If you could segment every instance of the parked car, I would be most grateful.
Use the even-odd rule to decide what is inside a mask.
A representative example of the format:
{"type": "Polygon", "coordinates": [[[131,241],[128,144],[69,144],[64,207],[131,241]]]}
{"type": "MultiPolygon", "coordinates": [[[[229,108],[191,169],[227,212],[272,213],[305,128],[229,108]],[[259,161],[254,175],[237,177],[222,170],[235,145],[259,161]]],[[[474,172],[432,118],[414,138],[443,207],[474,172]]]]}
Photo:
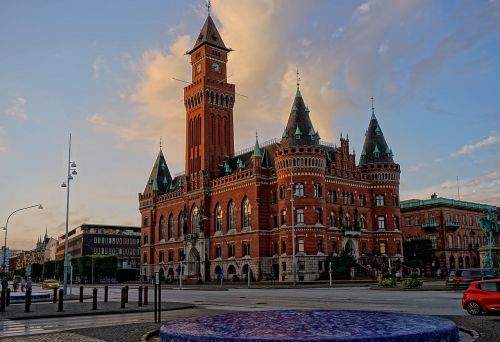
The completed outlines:
{"type": "Polygon", "coordinates": [[[49,289],[58,288],[60,287],[60,283],[56,280],[52,279],[46,279],[48,280],[44,280],[42,284],[42,288],[49,289]]]}
{"type": "Polygon", "coordinates": [[[500,312],[500,279],[496,279],[492,280],[489,280],[473,282],[464,292],[462,302],[462,306],[470,315],[477,315],[481,313],[496,312],[500,312]]]}
{"type": "Polygon", "coordinates": [[[461,287],[465,287],[469,286],[472,282],[482,280],[495,279],[497,276],[495,270],[470,268],[468,269],[464,269],[452,270],[448,276],[446,280],[446,285],[449,286],[461,287]]]}

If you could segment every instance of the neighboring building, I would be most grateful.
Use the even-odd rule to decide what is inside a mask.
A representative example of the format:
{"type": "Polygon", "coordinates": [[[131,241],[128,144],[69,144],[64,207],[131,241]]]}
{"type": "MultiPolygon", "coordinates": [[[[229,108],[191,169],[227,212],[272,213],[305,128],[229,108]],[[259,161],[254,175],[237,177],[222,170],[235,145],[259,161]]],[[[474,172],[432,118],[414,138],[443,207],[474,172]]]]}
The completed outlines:
{"type": "MultiPolygon", "coordinates": [[[[404,239],[409,240],[416,238],[429,238],[432,242],[432,246],[434,250],[434,267],[427,265],[428,271],[435,272],[438,268],[450,270],[458,268],[481,267],[478,248],[488,243],[478,220],[484,215],[485,210],[497,210],[494,206],[439,197],[434,193],[429,200],[411,200],[401,201],[401,222],[404,239]]],[[[497,236],[497,245],[500,245],[500,237],[497,236]]]]}
{"type": "MultiPolygon", "coordinates": [[[[140,258],[139,254],[140,248],[140,227],[111,225],[91,224],[84,224],[68,232],[68,254],[73,258],[84,256],[97,255],[116,255],[118,258],[118,268],[139,268],[140,258]]],[[[59,236],[57,247],[57,259],[61,260],[64,259],[64,251],[65,233],[59,236]]]]}
{"type": "Polygon", "coordinates": [[[283,281],[293,281],[292,256],[293,252],[292,225],[295,229],[296,267],[299,281],[317,279],[325,269],[324,260],[329,253],[337,254],[346,249],[362,263],[367,262],[368,257],[402,259],[402,235],[399,229],[399,187],[400,167],[393,159],[393,153],[387,144],[373,109],[359,163],[350,149],[348,137],[340,137],[340,147],[320,141],[319,131],[314,126],[298,85],[286,127],[279,138],[261,144],[256,140],[255,147],[234,153],[233,107],[235,99],[235,85],[227,83],[227,57],[231,49],[226,47],[212,19],[209,15],[193,48],[190,52],[193,82],[184,88],[184,102],[186,110],[186,146],[185,173],[172,177],[161,148],[143,193],[139,194],[139,206],[142,219],[142,276],[151,277],[156,270],[171,278],[176,277],[180,262],[186,256],[185,276],[207,280],[215,279],[222,270],[225,277],[246,277],[249,266],[254,277],[259,279],[273,275],[283,281]],[[292,208],[290,183],[294,184],[294,203],[292,208]]]}
{"type": "Polygon", "coordinates": [[[14,249],[6,248],[6,252],[5,257],[6,255],[5,262],[4,262],[4,248],[2,245],[2,248],[0,250],[0,267],[3,267],[4,264],[5,263],[5,270],[9,270],[9,259],[15,254],[20,251],[14,249]]]}
{"type": "Polygon", "coordinates": [[[46,241],[45,248],[44,257],[44,261],[51,261],[56,260],[57,246],[58,243],[56,239],[52,238],[50,238],[46,241]]]}

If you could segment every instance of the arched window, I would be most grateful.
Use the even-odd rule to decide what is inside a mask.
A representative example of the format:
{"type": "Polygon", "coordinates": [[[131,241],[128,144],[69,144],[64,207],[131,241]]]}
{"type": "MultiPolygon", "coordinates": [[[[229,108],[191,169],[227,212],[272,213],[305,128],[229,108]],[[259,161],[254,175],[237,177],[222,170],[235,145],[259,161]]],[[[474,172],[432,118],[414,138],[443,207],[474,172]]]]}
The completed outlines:
{"type": "Polygon", "coordinates": [[[314,185],[314,196],[315,198],[319,198],[322,197],[321,185],[317,183],[315,184],[314,185]]]}
{"type": "Polygon", "coordinates": [[[171,213],[169,217],[169,227],[168,225],[169,230],[168,237],[169,239],[173,239],[174,237],[174,217],[172,213],[171,213]]]}
{"type": "Polygon", "coordinates": [[[185,219],[183,213],[183,211],[182,210],[179,214],[178,219],[178,238],[181,238],[184,234],[184,229],[185,219]]]}
{"type": "Polygon", "coordinates": [[[360,227],[361,229],[365,229],[366,225],[366,220],[364,216],[361,216],[360,221],[360,227]]]}
{"type": "Polygon", "coordinates": [[[199,230],[199,226],[200,222],[199,218],[199,209],[195,206],[194,205],[191,211],[191,234],[197,234],[199,230]]]}
{"type": "Polygon", "coordinates": [[[230,201],[228,205],[228,229],[231,230],[235,229],[236,227],[236,219],[235,206],[233,201],[230,201]]]}
{"type": "Polygon", "coordinates": [[[286,186],[282,185],[280,187],[280,199],[285,199],[286,197],[286,192],[285,187],[286,186]]]}
{"type": "Polygon", "coordinates": [[[160,218],[159,225],[159,238],[157,239],[161,240],[165,239],[165,220],[163,216],[163,214],[160,218]]]}
{"type": "Polygon", "coordinates": [[[334,227],[335,225],[335,221],[336,221],[335,217],[335,213],[332,211],[331,210],[329,217],[329,219],[330,227],[334,227]]]}
{"type": "Polygon", "coordinates": [[[216,231],[222,231],[223,216],[222,215],[222,209],[220,205],[221,204],[217,204],[214,215],[215,219],[215,227],[216,231]]]}
{"type": "Polygon", "coordinates": [[[243,214],[242,221],[243,227],[250,227],[251,225],[251,209],[250,200],[249,202],[248,198],[245,198],[242,205],[242,209],[243,214]]]}

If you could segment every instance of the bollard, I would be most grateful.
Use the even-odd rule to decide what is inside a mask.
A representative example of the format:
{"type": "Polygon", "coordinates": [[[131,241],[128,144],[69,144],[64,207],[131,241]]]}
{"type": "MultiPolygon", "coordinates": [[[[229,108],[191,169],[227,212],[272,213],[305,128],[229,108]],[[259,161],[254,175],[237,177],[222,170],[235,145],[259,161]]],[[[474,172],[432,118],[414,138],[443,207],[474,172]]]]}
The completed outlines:
{"type": "Polygon", "coordinates": [[[161,280],[158,285],[158,322],[161,322],[161,290],[161,280]]]}
{"type": "Polygon", "coordinates": [[[57,301],[57,293],[58,289],[57,288],[53,288],[53,303],[56,303],[57,301]]]}
{"type": "Polygon", "coordinates": [[[144,288],[144,296],[143,305],[148,305],[148,288],[147,284],[144,288]]]}
{"type": "Polygon", "coordinates": [[[138,291],[138,306],[141,307],[142,307],[142,301],[143,291],[143,287],[141,286],[139,286],[138,291]]]}
{"type": "Polygon", "coordinates": [[[105,303],[108,302],[108,288],[107,284],[104,288],[104,301],[105,303]]]}
{"type": "Polygon", "coordinates": [[[4,312],[5,311],[6,297],[6,291],[2,289],[1,291],[0,300],[0,312],[4,312]]]}
{"type": "Polygon", "coordinates": [[[98,292],[97,288],[94,288],[93,291],[93,301],[92,310],[97,310],[97,292],[98,292]]]}
{"type": "Polygon", "coordinates": [[[80,303],[83,303],[83,297],[84,287],[82,286],[80,286],[79,299],[80,303]]]}
{"type": "Polygon", "coordinates": [[[7,288],[6,293],[6,306],[10,306],[10,296],[11,292],[10,288],[7,288]]]}
{"type": "Polygon", "coordinates": [[[125,287],[125,303],[128,303],[128,294],[129,288],[127,284],[125,287]]]}
{"type": "Polygon", "coordinates": [[[31,298],[31,289],[27,289],[25,295],[25,312],[30,312],[31,298]]]}
{"type": "Polygon", "coordinates": [[[125,307],[125,288],[124,286],[121,290],[121,308],[124,309],[125,307]]]}
{"type": "Polygon", "coordinates": [[[157,308],[157,297],[158,295],[157,286],[158,285],[154,284],[154,319],[155,323],[158,322],[157,313],[158,315],[157,308]]]}
{"type": "Polygon", "coordinates": [[[64,294],[63,296],[64,291],[63,289],[59,289],[58,298],[58,312],[63,312],[63,308],[64,294]]]}

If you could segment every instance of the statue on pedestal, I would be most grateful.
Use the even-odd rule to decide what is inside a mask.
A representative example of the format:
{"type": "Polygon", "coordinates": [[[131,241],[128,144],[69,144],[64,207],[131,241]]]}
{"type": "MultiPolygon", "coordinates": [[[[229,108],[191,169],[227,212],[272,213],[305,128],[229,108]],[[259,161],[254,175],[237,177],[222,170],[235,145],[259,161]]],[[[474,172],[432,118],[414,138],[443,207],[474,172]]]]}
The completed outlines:
{"type": "Polygon", "coordinates": [[[494,236],[500,234],[500,227],[497,222],[495,212],[493,209],[487,210],[484,217],[480,218],[480,225],[485,234],[488,242],[487,246],[491,249],[484,255],[482,262],[482,268],[493,268],[494,266],[493,260],[492,249],[495,245],[494,236]]]}

